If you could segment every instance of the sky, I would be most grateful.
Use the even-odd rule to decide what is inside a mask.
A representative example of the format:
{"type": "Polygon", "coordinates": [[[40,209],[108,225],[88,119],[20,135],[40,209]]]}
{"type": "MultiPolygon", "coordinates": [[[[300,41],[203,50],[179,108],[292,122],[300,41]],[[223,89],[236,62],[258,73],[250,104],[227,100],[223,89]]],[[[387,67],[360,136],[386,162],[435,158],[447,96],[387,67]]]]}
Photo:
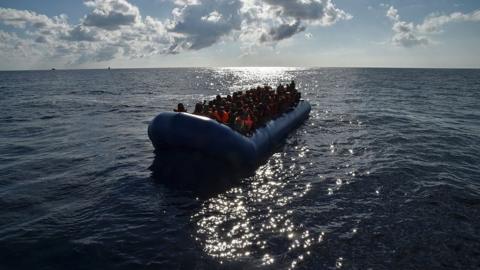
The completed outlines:
{"type": "Polygon", "coordinates": [[[67,68],[111,68],[276,66],[295,67],[409,67],[454,68],[480,68],[480,0],[248,0],[87,0],[83,1],[25,0],[0,0],[0,70],[67,68]]]}

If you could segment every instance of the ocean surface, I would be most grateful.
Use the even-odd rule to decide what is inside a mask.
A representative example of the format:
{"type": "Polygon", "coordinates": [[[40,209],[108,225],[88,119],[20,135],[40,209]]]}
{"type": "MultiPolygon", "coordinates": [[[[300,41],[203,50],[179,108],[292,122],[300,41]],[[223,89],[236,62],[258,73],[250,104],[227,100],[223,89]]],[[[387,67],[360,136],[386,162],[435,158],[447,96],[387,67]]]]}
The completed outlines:
{"type": "Polygon", "coordinates": [[[202,68],[183,69],[75,70],[0,72],[0,269],[480,269],[480,70],[404,69],[202,68]],[[147,125],[159,112],[170,111],[180,102],[186,103],[191,111],[195,102],[262,84],[286,83],[295,80],[304,98],[312,104],[311,117],[299,128],[292,132],[275,154],[251,176],[223,192],[200,198],[194,192],[169,188],[151,177],[149,167],[154,159],[153,148],[147,136],[147,125]]]}

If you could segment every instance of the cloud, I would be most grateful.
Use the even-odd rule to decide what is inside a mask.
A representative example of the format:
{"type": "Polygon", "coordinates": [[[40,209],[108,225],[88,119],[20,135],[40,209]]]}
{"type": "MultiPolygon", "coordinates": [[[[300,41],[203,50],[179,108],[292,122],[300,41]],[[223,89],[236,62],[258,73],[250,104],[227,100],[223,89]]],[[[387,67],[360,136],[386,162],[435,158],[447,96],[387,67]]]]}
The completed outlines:
{"type": "Polygon", "coordinates": [[[413,23],[409,23],[401,20],[400,16],[397,9],[396,10],[392,5],[387,11],[386,15],[393,23],[392,31],[394,31],[394,35],[392,39],[393,44],[398,46],[409,47],[413,47],[423,45],[427,45],[431,43],[429,39],[425,37],[420,35],[416,30],[416,28],[413,23]]]}
{"type": "Polygon", "coordinates": [[[119,27],[127,25],[131,25],[137,23],[141,20],[139,9],[125,0],[93,0],[85,2],[86,7],[94,8],[92,12],[84,17],[84,22],[82,23],[86,26],[92,26],[105,29],[112,30],[118,29],[119,27]]]}
{"type": "Polygon", "coordinates": [[[182,7],[177,7],[172,11],[173,19],[169,21],[168,31],[174,34],[174,38],[175,42],[170,46],[170,51],[174,53],[184,50],[198,50],[210,46],[219,41],[222,37],[230,34],[235,30],[239,30],[242,22],[242,17],[240,11],[244,2],[237,0],[204,0],[204,1],[187,4],[182,7]]]}
{"type": "Polygon", "coordinates": [[[466,14],[459,12],[455,12],[451,14],[447,15],[431,15],[426,18],[422,24],[417,26],[419,31],[425,33],[438,33],[442,31],[442,27],[447,24],[451,23],[464,22],[480,22],[480,10],[476,10],[476,11],[466,14]]]}
{"type": "Polygon", "coordinates": [[[262,34],[260,38],[260,42],[266,42],[279,41],[290,37],[297,33],[304,31],[306,28],[305,26],[301,26],[299,21],[294,22],[296,23],[290,24],[282,24],[274,28],[271,28],[267,34],[262,34]]]}
{"type": "Polygon", "coordinates": [[[274,9],[276,9],[276,15],[293,18],[300,21],[307,21],[324,26],[328,26],[333,24],[340,20],[353,18],[352,16],[344,11],[335,7],[331,0],[312,0],[308,1],[302,0],[264,0],[264,2],[270,5],[274,9]]]}
{"type": "Polygon", "coordinates": [[[387,12],[386,16],[392,20],[395,21],[399,21],[400,19],[400,17],[398,13],[398,10],[396,9],[392,6],[390,6],[390,7],[387,11],[387,12]]]}
{"type": "Polygon", "coordinates": [[[0,56],[7,58],[15,59],[20,58],[31,59],[32,57],[36,57],[41,55],[41,51],[37,49],[42,46],[35,46],[35,40],[26,40],[20,37],[15,33],[10,33],[0,30],[0,56]]]}
{"type": "Polygon", "coordinates": [[[52,18],[42,14],[38,14],[34,12],[25,10],[19,10],[7,8],[0,8],[0,21],[7,25],[19,28],[33,27],[39,29],[45,28],[60,27],[64,26],[66,24],[67,16],[63,14],[52,18]]]}
{"type": "Polygon", "coordinates": [[[156,54],[165,53],[168,46],[173,40],[168,34],[162,22],[149,16],[142,18],[138,8],[123,0],[97,0],[84,3],[93,10],[87,14],[75,25],[69,24],[65,15],[50,17],[30,11],[0,8],[0,22],[18,29],[24,29],[23,33],[19,39],[23,41],[22,45],[23,51],[16,49],[12,46],[8,47],[9,52],[2,50],[1,54],[16,54],[20,57],[29,52],[41,51],[40,55],[47,58],[63,59],[65,63],[74,64],[107,61],[120,56],[127,58],[138,58],[156,54]]]}
{"type": "MultiPolygon", "coordinates": [[[[2,40],[0,55],[23,56],[33,55],[65,63],[69,65],[93,62],[100,62],[120,58],[129,59],[161,54],[175,54],[195,50],[200,50],[227,40],[238,42],[242,50],[249,51],[265,46],[273,48],[275,44],[315,26],[328,27],[342,20],[350,20],[352,16],[334,5],[332,0],[169,0],[173,6],[169,16],[162,20],[149,16],[142,16],[139,8],[126,0],[88,0],[83,2],[90,11],[75,22],[70,22],[65,14],[50,17],[33,11],[4,8],[0,8],[0,23],[16,28],[0,32],[2,40]]],[[[307,33],[306,38],[312,37],[307,33]]]]}
{"type": "Polygon", "coordinates": [[[425,18],[422,24],[415,25],[414,23],[410,22],[402,21],[397,9],[391,6],[387,11],[386,15],[393,23],[392,29],[394,33],[392,40],[393,44],[405,47],[413,47],[422,45],[425,46],[433,43],[431,39],[428,35],[434,34],[442,32],[442,27],[450,23],[463,22],[480,22],[480,9],[466,14],[459,12],[455,12],[448,15],[438,15],[432,14],[425,18]]]}
{"type": "Polygon", "coordinates": [[[114,58],[120,50],[119,47],[115,46],[103,46],[99,48],[98,48],[90,53],[86,53],[81,55],[81,57],[75,60],[74,63],[77,64],[81,64],[94,61],[95,62],[100,62],[107,61],[114,58]]]}
{"type": "Polygon", "coordinates": [[[264,28],[267,27],[260,36],[259,41],[262,43],[272,41],[277,42],[291,37],[295,34],[299,33],[307,29],[307,26],[321,26],[326,27],[334,24],[341,20],[350,20],[353,16],[336,7],[331,0],[264,0],[255,2],[257,6],[251,13],[254,20],[261,21],[260,25],[264,28]]]}
{"type": "Polygon", "coordinates": [[[48,41],[46,37],[44,36],[38,36],[35,40],[35,42],[40,43],[47,43],[48,41]]]}
{"type": "Polygon", "coordinates": [[[86,41],[93,42],[97,40],[98,40],[98,32],[90,28],[82,26],[83,25],[77,25],[68,31],[67,34],[63,35],[62,38],[69,41],[86,41]]]}
{"type": "Polygon", "coordinates": [[[257,46],[265,43],[272,44],[291,37],[296,34],[305,31],[309,25],[330,26],[341,20],[349,20],[353,16],[336,7],[331,0],[200,0],[192,1],[178,0],[174,2],[178,5],[172,12],[173,18],[166,23],[168,32],[172,34],[175,40],[169,49],[169,53],[179,53],[185,50],[199,50],[217,43],[223,38],[231,38],[248,43],[247,47],[257,46]]]}

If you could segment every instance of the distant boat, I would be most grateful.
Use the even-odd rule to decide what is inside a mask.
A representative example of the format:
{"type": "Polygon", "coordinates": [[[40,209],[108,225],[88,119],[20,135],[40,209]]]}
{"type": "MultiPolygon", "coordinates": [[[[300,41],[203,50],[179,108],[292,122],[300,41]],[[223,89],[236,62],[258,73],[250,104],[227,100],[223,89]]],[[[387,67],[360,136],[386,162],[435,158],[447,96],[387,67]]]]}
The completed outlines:
{"type": "Polygon", "coordinates": [[[52,72],[53,71],[57,70],[55,68],[51,68],[52,72]]]}
{"type": "Polygon", "coordinates": [[[109,65],[108,70],[110,70],[111,69],[109,65]]]}

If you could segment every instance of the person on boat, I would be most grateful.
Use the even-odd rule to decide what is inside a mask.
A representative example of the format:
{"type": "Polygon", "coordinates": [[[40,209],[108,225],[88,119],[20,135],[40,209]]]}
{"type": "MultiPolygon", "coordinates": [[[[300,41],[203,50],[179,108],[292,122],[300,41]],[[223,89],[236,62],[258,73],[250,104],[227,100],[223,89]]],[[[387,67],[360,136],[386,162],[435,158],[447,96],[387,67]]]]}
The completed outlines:
{"type": "Polygon", "coordinates": [[[268,113],[267,105],[264,103],[259,103],[258,106],[256,106],[257,113],[254,115],[257,115],[257,125],[258,127],[262,126],[270,120],[270,116],[269,118],[268,113]]]}
{"type": "Polygon", "coordinates": [[[214,105],[210,108],[209,113],[210,111],[209,116],[209,117],[214,120],[217,120],[218,122],[219,116],[215,105],[214,105]]]}
{"type": "Polygon", "coordinates": [[[214,101],[215,105],[220,106],[221,106],[225,105],[224,101],[221,96],[222,95],[217,95],[214,101]]]}
{"type": "Polygon", "coordinates": [[[229,120],[227,124],[230,128],[235,129],[235,121],[238,115],[236,111],[232,110],[229,113],[229,120]]]}
{"type": "Polygon", "coordinates": [[[226,112],[223,106],[220,106],[219,110],[218,110],[216,115],[217,121],[222,123],[224,124],[228,124],[229,120],[229,116],[228,112],[226,112]]]}
{"type": "Polygon", "coordinates": [[[187,111],[184,106],[183,103],[179,103],[177,106],[177,109],[174,109],[174,112],[187,112],[187,111]]]}
{"type": "Polygon", "coordinates": [[[235,118],[235,122],[234,129],[244,135],[248,135],[252,130],[253,122],[249,113],[242,109],[238,112],[238,116],[235,118]]]}
{"type": "Polygon", "coordinates": [[[193,114],[198,115],[203,115],[203,111],[204,111],[202,103],[196,103],[195,108],[193,114]]]}
{"type": "Polygon", "coordinates": [[[293,79],[289,85],[288,84],[289,88],[288,86],[289,89],[287,90],[291,90],[289,91],[294,90],[296,89],[296,86],[294,81],[293,79]]]}
{"type": "Polygon", "coordinates": [[[243,118],[242,120],[243,111],[240,109],[236,115],[234,123],[234,129],[239,132],[243,134],[243,130],[245,129],[245,124],[243,118]]]}
{"type": "Polygon", "coordinates": [[[247,112],[249,111],[245,111],[242,118],[244,125],[244,130],[245,134],[249,134],[252,130],[254,126],[254,122],[250,114],[250,113],[247,112]]]}
{"type": "MultiPolygon", "coordinates": [[[[276,118],[293,109],[297,106],[301,98],[301,94],[295,87],[295,81],[293,80],[288,84],[279,84],[277,88],[273,89],[268,85],[253,87],[244,92],[238,91],[224,97],[220,95],[216,95],[214,99],[208,102],[204,101],[196,104],[193,114],[201,115],[205,115],[238,131],[243,134],[247,134],[262,126],[269,121],[276,118]]],[[[175,111],[182,112],[186,112],[184,105],[180,103],[175,111]]]]}

